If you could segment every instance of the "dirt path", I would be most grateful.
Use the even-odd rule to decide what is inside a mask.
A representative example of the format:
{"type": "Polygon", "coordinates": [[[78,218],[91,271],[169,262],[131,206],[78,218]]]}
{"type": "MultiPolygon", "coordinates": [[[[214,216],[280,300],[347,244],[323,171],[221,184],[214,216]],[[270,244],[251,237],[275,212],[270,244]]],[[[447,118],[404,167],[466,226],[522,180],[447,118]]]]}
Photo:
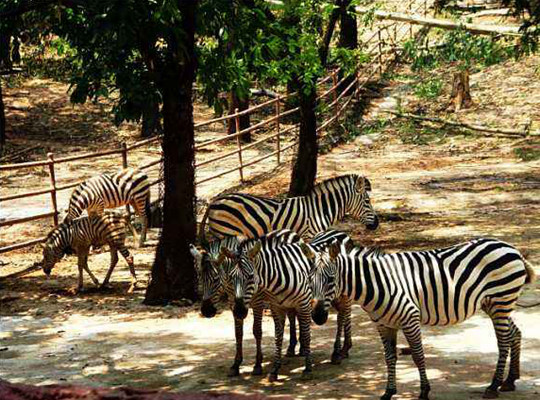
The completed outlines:
{"type": "MultiPolygon", "coordinates": [[[[340,366],[329,365],[329,357],[333,340],[335,315],[325,327],[313,327],[315,370],[313,381],[301,381],[302,359],[292,358],[282,369],[282,381],[270,385],[265,378],[249,376],[254,356],[254,343],[247,319],[244,362],[241,378],[227,378],[226,374],[234,355],[234,334],[231,314],[227,310],[212,320],[201,318],[195,308],[174,306],[157,309],[141,306],[142,291],[133,296],[125,295],[130,277],[122,264],[113,276],[113,289],[106,293],[69,294],[68,289],[76,284],[72,258],[60,263],[49,282],[38,273],[9,284],[2,290],[0,376],[11,381],[33,383],[71,382],[117,386],[124,384],[157,388],[259,392],[270,394],[290,394],[300,399],[376,398],[384,391],[385,371],[382,348],[373,325],[357,306],[354,310],[353,334],[354,346],[350,358],[340,366]]],[[[391,126],[375,138],[362,137],[321,157],[320,179],[348,172],[362,173],[370,178],[373,188],[373,202],[382,219],[380,230],[367,233],[351,220],[338,226],[349,231],[358,242],[381,246],[384,250],[422,248],[447,245],[478,235],[494,236],[515,244],[533,264],[540,265],[540,244],[539,161],[519,162],[511,151],[514,141],[505,139],[454,138],[445,143],[420,146],[400,143],[391,126]]],[[[491,377],[496,359],[496,343],[490,321],[484,315],[478,315],[465,323],[451,328],[424,328],[428,370],[433,389],[433,399],[478,399],[491,377]]],[[[522,375],[516,394],[503,394],[501,398],[529,400],[540,393],[540,312],[535,308],[518,308],[514,319],[523,332],[522,375]]],[[[402,356],[398,364],[399,399],[416,399],[419,385],[415,368],[409,356],[402,356]]],[[[287,186],[288,170],[244,190],[273,196],[287,186]]],[[[134,250],[141,277],[147,279],[153,248],[134,250]]],[[[273,325],[268,316],[264,320],[264,348],[267,371],[273,348],[273,325]]],[[[108,262],[108,253],[92,256],[91,267],[102,277],[108,262]]],[[[526,290],[522,303],[530,304],[540,301],[540,289],[538,284],[526,290]]],[[[15,254],[8,259],[14,265],[28,261],[29,254],[15,254]]]]}

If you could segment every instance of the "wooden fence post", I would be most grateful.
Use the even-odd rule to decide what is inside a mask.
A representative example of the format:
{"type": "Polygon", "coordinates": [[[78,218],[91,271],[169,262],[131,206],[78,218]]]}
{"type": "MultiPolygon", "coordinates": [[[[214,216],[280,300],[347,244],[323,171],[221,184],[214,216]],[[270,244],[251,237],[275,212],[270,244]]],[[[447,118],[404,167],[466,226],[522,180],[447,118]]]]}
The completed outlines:
{"type": "Polygon", "coordinates": [[[332,84],[333,88],[332,93],[333,93],[334,111],[335,117],[337,118],[338,113],[339,109],[337,101],[337,81],[338,81],[336,72],[335,69],[332,73],[332,84]]]}
{"type": "Polygon", "coordinates": [[[382,38],[381,31],[379,28],[378,33],[378,63],[379,75],[382,76],[382,38]]]}
{"type": "Polygon", "coordinates": [[[53,208],[54,213],[53,218],[53,222],[56,227],[58,224],[58,209],[57,205],[56,186],[55,174],[54,163],[54,157],[53,153],[47,153],[48,162],[50,179],[51,195],[51,200],[53,208]]]}
{"type": "Polygon", "coordinates": [[[278,95],[277,100],[275,104],[276,122],[277,136],[277,160],[278,166],[281,162],[281,145],[280,124],[280,107],[281,97],[282,96],[278,95]]]}
{"type": "Polygon", "coordinates": [[[239,169],[240,179],[242,183],[244,182],[243,171],[242,151],[241,140],[241,135],[239,135],[240,129],[240,120],[238,114],[239,111],[237,107],[235,110],[235,123],[236,127],[237,141],[239,160],[239,165],[240,163],[239,169]]]}
{"type": "MultiPolygon", "coordinates": [[[[413,31],[412,24],[409,24],[409,39],[412,39],[413,37],[413,31]]],[[[409,0],[408,5],[408,14],[410,15],[412,11],[412,4],[413,0],[409,0]]]]}

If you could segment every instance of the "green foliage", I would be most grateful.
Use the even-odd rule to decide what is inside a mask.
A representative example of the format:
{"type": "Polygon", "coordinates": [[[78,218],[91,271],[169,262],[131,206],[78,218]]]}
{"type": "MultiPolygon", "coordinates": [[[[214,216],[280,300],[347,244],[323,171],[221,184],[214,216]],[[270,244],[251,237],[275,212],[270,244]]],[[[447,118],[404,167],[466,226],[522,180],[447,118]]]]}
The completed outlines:
{"type": "Polygon", "coordinates": [[[463,68],[470,68],[476,65],[482,65],[487,66],[502,62],[515,54],[513,47],[508,45],[504,42],[487,36],[475,35],[462,29],[458,29],[447,33],[442,36],[441,45],[436,48],[429,48],[422,44],[418,44],[413,40],[407,41],[404,45],[404,54],[411,63],[414,71],[430,69],[434,68],[446,63],[455,63],[463,68]]]}
{"type": "Polygon", "coordinates": [[[513,149],[513,151],[516,157],[517,157],[522,161],[532,161],[539,160],[540,158],[540,147],[538,146],[532,146],[528,147],[521,147],[513,149]]]}
{"type": "Polygon", "coordinates": [[[431,100],[437,98],[441,94],[443,86],[443,81],[438,78],[433,79],[429,79],[421,82],[415,86],[414,91],[415,95],[421,98],[431,100]]]}
{"type": "Polygon", "coordinates": [[[405,120],[399,122],[396,126],[398,131],[398,135],[403,143],[407,144],[422,145],[427,145],[435,141],[442,142],[446,139],[445,131],[439,128],[426,127],[409,120],[405,120]]]}

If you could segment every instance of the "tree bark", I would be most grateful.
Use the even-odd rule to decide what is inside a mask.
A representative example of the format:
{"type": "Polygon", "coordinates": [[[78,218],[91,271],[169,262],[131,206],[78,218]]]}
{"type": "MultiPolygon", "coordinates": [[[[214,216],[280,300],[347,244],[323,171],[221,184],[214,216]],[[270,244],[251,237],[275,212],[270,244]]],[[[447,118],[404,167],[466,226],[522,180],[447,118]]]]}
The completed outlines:
{"type": "MultiPolygon", "coordinates": [[[[358,35],[356,15],[354,13],[354,6],[351,6],[351,0],[341,0],[340,5],[340,33],[338,45],[339,47],[351,50],[357,49],[358,44],[358,35]]],[[[354,75],[351,75],[345,79],[338,89],[339,92],[341,92],[350,85],[355,78],[354,75]]],[[[343,74],[340,70],[339,77],[340,81],[343,77],[343,74]]],[[[350,94],[354,93],[351,89],[350,94]]]]}
{"type": "MultiPolygon", "coordinates": [[[[242,99],[238,97],[234,91],[230,91],[228,96],[229,114],[234,114],[236,109],[243,111],[249,108],[250,101],[249,97],[242,99]]],[[[239,117],[240,130],[246,129],[250,127],[250,114],[246,114],[239,117]]],[[[236,133],[236,123],[235,119],[229,119],[227,129],[229,135],[236,133]]],[[[252,142],[251,132],[247,132],[241,136],[241,140],[246,143],[252,142]]]]}
{"type": "Polygon", "coordinates": [[[11,53],[10,38],[11,36],[5,32],[0,32],[0,69],[4,69],[8,70],[12,68],[11,53]]]}
{"type": "Polygon", "coordinates": [[[6,136],[5,132],[6,128],[6,123],[3,98],[2,89],[2,83],[0,78],[0,158],[3,154],[4,148],[6,140],[6,136]]]}
{"type": "Polygon", "coordinates": [[[300,123],[299,142],[296,160],[293,167],[289,191],[289,196],[299,196],[308,194],[313,189],[315,180],[317,173],[317,158],[318,150],[316,114],[315,112],[316,100],[316,92],[314,86],[310,92],[306,94],[302,87],[299,91],[300,115],[301,120],[300,123]]]}
{"type": "Polygon", "coordinates": [[[163,228],[152,269],[151,281],[146,292],[144,303],[151,305],[161,305],[175,299],[185,298],[196,300],[196,279],[193,259],[189,250],[189,244],[195,242],[196,234],[195,200],[194,137],[192,94],[196,63],[194,38],[195,26],[195,12],[197,1],[186,1],[178,0],[178,6],[182,16],[183,41],[179,44],[174,37],[169,38],[168,47],[170,55],[162,69],[159,87],[163,97],[164,138],[162,143],[164,158],[164,213],[163,228]]]}
{"type": "Polygon", "coordinates": [[[473,103],[470,93],[469,76],[469,70],[464,70],[454,73],[453,84],[451,95],[451,101],[455,112],[464,109],[471,107],[473,103]]]}
{"type": "Polygon", "coordinates": [[[141,137],[147,138],[157,133],[161,133],[162,129],[161,125],[159,107],[159,102],[154,100],[155,99],[150,99],[144,107],[142,117],[141,133],[141,137]]]}

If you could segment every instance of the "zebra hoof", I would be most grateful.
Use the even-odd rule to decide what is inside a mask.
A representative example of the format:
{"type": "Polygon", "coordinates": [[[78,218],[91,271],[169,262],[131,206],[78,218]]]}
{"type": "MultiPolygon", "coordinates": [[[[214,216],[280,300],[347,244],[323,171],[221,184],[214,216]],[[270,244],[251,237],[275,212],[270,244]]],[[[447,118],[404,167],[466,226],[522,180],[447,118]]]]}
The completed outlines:
{"type": "Polygon", "coordinates": [[[487,388],[484,393],[483,398],[488,399],[493,399],[498,398],[499,395],[497,389],[487,388]]]}
{"type": "Polygon", "coordinates": [[[502,392],[508,392],[515,391],[516,389],[515,383],[512,381],[508,381],[507,379],[501,386],[499,390],[502,392]]]}
{"type": "Polygon", "coordinates": [[[270,373],[268,376],[269,383],[270,382],[274,382],[278,381],[278,375],[275,373],[270,373]]]}
{"type": "Polygon", "coordinates": [[[288,348],[286,353],[286,357],[294,357],[296,356],[295,349],[293,348],[288,348]]]}
{"type": "Polygon", "coordinates": [[[254,367],[251,373],[252,376],[259,376],[263,375],[263,371],[262,366],[258,365],[260,366],[254,366],[254,367]]]}
{"type": "Polygon", "coordinates": [[[236,377],[240,375],[239,370],[239,368],[234,366],[230,368],[227,376],[230,377],[236,377]]]}
{"type": "Polygon", "coordinates": [[[331,357],[331,364],[334,365],[340,365],[342,361],[342,357],[341,354],[337,353],[333,353],[331,357]]]}
{"type": "Polygon", "coordinates": [[[397,392],[396,388],[391,390],[387,389],[383,395],[384,396],[381,396],[380,400],[391,400],[392,396],[396,394],[397,392]]]}

